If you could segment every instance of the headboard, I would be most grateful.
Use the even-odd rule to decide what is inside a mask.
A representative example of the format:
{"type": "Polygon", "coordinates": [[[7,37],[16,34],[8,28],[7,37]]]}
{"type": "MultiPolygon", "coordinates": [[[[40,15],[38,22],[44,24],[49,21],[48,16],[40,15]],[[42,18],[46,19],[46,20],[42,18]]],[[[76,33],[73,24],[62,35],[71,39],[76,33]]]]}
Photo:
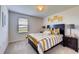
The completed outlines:
{"type": "Polygon", "coordinates": [[[55,24],[53,25],[47,25],[47,28],[50,28],[48,29],[53,28],[59,28],[60,30],[60,34],[66,35],[65,34],[65,25],[63,24],[55,24]]]}

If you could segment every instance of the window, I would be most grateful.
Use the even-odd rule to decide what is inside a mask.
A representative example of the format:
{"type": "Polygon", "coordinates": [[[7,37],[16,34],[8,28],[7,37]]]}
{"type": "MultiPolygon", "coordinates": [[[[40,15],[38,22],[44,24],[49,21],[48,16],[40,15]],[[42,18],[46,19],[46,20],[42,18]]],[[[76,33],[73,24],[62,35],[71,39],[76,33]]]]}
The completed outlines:
{"type": "Polygon", "coordinates": [[[19,18],[18,25],[18,31],[19,33],[23,33],[28,32],[28,19],[24,18],[19,18]]]}

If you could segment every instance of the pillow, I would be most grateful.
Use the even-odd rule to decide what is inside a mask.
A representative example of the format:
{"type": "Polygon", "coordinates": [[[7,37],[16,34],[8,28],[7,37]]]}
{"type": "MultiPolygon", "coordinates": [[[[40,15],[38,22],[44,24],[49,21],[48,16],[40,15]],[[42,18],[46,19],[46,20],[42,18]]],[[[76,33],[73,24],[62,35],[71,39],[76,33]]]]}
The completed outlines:
{"type": "Polygon", "coordinates": [[[55,32],[54,34],[54,29],[52,27],[51,31],[51,35],[52,33],[54,36],[55,32]]]}
{"type": "Polygon", "coordinates": [[[61,29],[57,28],[55,29],[54,30],[55,35],[56,34],[60,34],[60,30],[61,29]]]}
{"type": "Polygon", "coordinates": [[[50,35],[52,33],[48,30],[47,30],[43,32],[43,34],[50,35]]]}

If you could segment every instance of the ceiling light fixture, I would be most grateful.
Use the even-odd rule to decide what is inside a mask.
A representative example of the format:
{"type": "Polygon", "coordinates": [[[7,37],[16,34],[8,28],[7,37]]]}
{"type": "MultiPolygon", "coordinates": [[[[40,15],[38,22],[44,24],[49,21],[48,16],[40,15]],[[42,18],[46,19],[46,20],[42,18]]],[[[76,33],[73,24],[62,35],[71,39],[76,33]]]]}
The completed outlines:
{"type": "Polygon", "coordinates": [[[37,5],[36,9],[37,7],[37,11],[40,11],[41,12],[45,10],[45,5],[37,5]]]}

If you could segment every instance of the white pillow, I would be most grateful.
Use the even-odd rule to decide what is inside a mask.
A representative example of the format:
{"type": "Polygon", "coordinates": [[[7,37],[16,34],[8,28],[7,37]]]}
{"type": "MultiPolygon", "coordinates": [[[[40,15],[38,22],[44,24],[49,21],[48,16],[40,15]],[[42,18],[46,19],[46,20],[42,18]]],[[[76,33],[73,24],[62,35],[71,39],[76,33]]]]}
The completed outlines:
{"type": "Polygon", "coordinates": [[[48,29],[47,31],[44,31],[43,34],[48,35],[52,34],[51,33],[48,29]]]}

